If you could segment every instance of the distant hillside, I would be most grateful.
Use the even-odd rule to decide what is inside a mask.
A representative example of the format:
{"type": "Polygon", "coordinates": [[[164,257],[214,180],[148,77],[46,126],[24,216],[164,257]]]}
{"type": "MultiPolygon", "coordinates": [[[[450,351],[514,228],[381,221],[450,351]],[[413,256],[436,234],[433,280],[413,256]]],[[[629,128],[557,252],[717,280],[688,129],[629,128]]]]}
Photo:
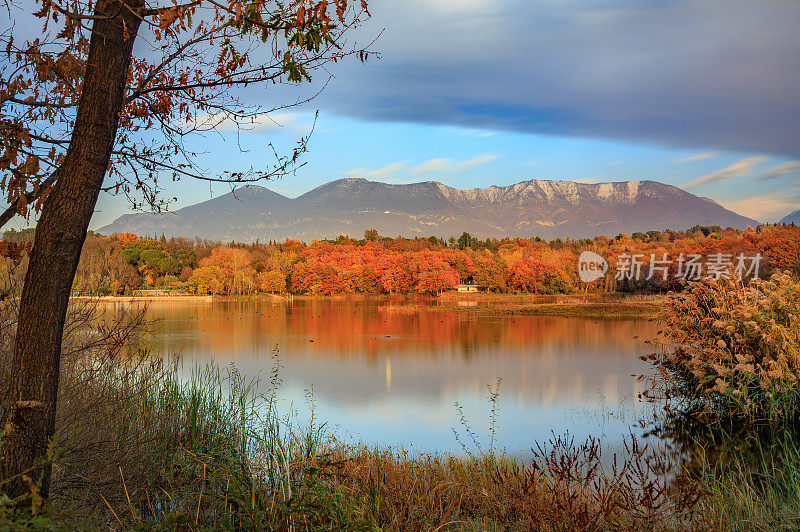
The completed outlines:
{"type": "Polygon", "coordinates": [[[800,226],[800,210],[797,210],[787,215],[779,222],[785,224],[790,224],[794,223],[796,226],[800,226]]]}
{"type": "Polygon", "coordinates": [[[354,178],[329,182],[293,200],[259,186],[247,186],[226,195],[168,213],[142,213],[125,215],[97,231],[104,234],[127,231],[141,235],[194,236],[224,241],[282,240],[288,238],[304,240],[334,238],[340,234],[361,237],[366,229],[375,228],[382,236],[456,236],[465,231],[479,237],[540,237],[550,239],[561,237],[579,238],[666,229],[683,230],[698,224],[740,228],[758,225],[757,221],[739,215],[706,198],[701,198],[676,187],[652,181],[633,181],[593,184],[564,181],[531,180],[508,186],[493,186],[483,189],[460,190],[435,182],[395,185],[354,178]]]}

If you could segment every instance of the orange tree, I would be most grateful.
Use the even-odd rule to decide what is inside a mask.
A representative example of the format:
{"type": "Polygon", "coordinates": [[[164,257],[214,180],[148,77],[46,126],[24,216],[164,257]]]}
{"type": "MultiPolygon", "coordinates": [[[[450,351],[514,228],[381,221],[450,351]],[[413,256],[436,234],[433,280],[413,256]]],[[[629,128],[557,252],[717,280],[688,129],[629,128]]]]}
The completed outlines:
{"type": "MultiPolygon", "coordinates": [[[[160,181],[185,177],[238,183],[286,174],[296,167],[298,157],[305,149],[307,137],[302,137],[291,154],[277,154],[272,166],[261,172],[208,176],[196,169],[191,148],[186,143],[194,132],[212,129],[229,120],[239,125],[283,106],[257,107],[241,102],[239,87],[308,81],[314,70],[351,55],[366,60],[367,50],[346,47],[345,32],[367,16],[365,0],[285,0],[38,0],[35,15],[44,29],[32,39],[13,27],[0,35],[3,57],[0,63],[0,184],[10,207],[0,215],[1,224],[16,214],[40,213],[22,294],[10,381],[3,399],[0,479],[7,479],[2,489],[13,498],[21,498],[30,490],[22,477],[31,477],[40,483],[41,494],[48,495],[50,466],[38,466],[53,434],[63,327],[70,291],[89,223],[101,189],[127,195],[135,205],[161,206],[160,181]]],[[[5,8],[15,18],[31,17],[24,4],[5,0],[5,8]]]]}

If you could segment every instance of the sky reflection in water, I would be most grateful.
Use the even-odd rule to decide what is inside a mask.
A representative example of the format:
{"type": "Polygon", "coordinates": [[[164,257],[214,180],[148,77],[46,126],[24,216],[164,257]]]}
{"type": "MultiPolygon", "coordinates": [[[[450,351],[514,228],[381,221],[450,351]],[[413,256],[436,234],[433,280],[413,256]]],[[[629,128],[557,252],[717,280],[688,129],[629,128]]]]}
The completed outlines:
{"type": "Polygon", "coordinates": [[[337,428],[337,434],[346,439],[426,451],[462,451],[451,430],[461,429],[455,403],[460,403],[473,429],[485,446],[488,437],[489,415],[488,386],[501,377],[497,438],[500,447],[512,452],[528,451],[534,439],[546,440],[553,430],[557,435],[568,431],[579,441],[591,434],[616,447],[646,406],[635,400],[641,387],[631,375],[649,372],[647,364],[637,358],[646,351],[643,340],[654,337],[657,327],[650,322],[531,316],[490,315],[484,312],[420,311],[418,305],[399,302],[336,300],[296,300],[292,302],[198,301],[155,301],[150,306],[150,317],[162,319],[154,340],[157,351],[182,353],[185,364],[214,360],[223,365],[233,362],[246,376],[262,375],[262,388],[267,389],[273,349],[277,346],[282,364],[280,396],[284,410],[293,406],[302,418],[308,415],[304,390],[313,389],[316,418],[337,428]]]}

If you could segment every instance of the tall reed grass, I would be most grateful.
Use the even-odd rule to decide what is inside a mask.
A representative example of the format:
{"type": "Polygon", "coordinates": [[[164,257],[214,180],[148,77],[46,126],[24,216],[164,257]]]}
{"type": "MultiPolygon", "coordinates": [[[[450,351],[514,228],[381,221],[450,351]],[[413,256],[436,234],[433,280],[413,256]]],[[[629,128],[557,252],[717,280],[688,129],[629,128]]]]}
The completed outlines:
{"type": "Polygon", "coordinates": [[[723,416],[733,416],[749,421],[795,421],[800,413],[800,280],[787,273],[777,273],[768,280],[755,279],[745,286],[733,280],[708,281],[694,284],[680,294],[674,294],[658,318],[664,327],[655,343],[654,353],[649,356],[660,374],[658,388],[681,407],[723,416]]]}
{"type": "Polygon", "coordinates": [[[707,494],[700,502],[699,511],[713,517],[713,521],[719,528],[729,530],[758,530],[763,531],[800,529],[800,445],[796,434],[783,434],[771,441],[758,439],[753,440],[753,448],[749,453],[731,456],[728,460],[713,459],[720,453],[697,453],[699,470],[698,483],[707,494]]]}
{"type": "Polygon", "coordinates": [[[664,326],[649,358],[659,372],[650,391],[650,398],[666,399],[666,413],[659,428],[663,436],[678,443],[677,456],[682,456],[684,473],[705,492],[696,509],[708,518],[711,527],[726,530],[798,530],[800,525],[800,434],[796,428],[800,410],[800,280],[788,273],[776,273],[767,280],[756,279],[746,285],[725,279],[694,284],[680,294],[673,295],[658,318],[664,326]]]}

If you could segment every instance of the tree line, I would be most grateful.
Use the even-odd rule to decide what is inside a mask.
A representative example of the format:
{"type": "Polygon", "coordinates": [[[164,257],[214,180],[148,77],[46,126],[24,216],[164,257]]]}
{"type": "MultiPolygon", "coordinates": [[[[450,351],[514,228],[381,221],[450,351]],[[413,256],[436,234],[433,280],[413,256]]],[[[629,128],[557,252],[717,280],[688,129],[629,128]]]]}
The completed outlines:
{"type": "MultiPolygon", "coordinates": [[[[479,239],[464,232],[459,238],[392,238],[379,236],[375,230],[366,231],[363,240],[342,236],[334,240],[313,241],[308,244],[294,240],[227,244],[202,239],[141,237],[128,232],[108,236],[88,233],[74,282],[75,294],[126,295],[140,289],[158,289],[189,294],[230,296],[269,293],[315,294],[435,294],[454,289],[459,284],[472,284],[482,290],[497,293],[554,294],[582,291],[634,291],[659,292],[681,288],[676,262],[663,275],[647,276],[651,258],[717,254],[763,256],[759,274],[762,278],[776,270],[800,270],[800,228],[789,226],[761,226],[757,229],[739,230],[697,226],[686,231],[654,231],[588,239],[558,239],[546,242],[540,238],[479,239]],[[606,258],[610,266],[602,279],[588,284],[578,280],[577,257],[588,249],[606,258]],[[615,266],[622,258],[633,255],[642,257],[638,275],[620,276],[615,266]]],[[[29,233],[12,231],[3,234],[6,242],[24,243],[29,233]]]]}

